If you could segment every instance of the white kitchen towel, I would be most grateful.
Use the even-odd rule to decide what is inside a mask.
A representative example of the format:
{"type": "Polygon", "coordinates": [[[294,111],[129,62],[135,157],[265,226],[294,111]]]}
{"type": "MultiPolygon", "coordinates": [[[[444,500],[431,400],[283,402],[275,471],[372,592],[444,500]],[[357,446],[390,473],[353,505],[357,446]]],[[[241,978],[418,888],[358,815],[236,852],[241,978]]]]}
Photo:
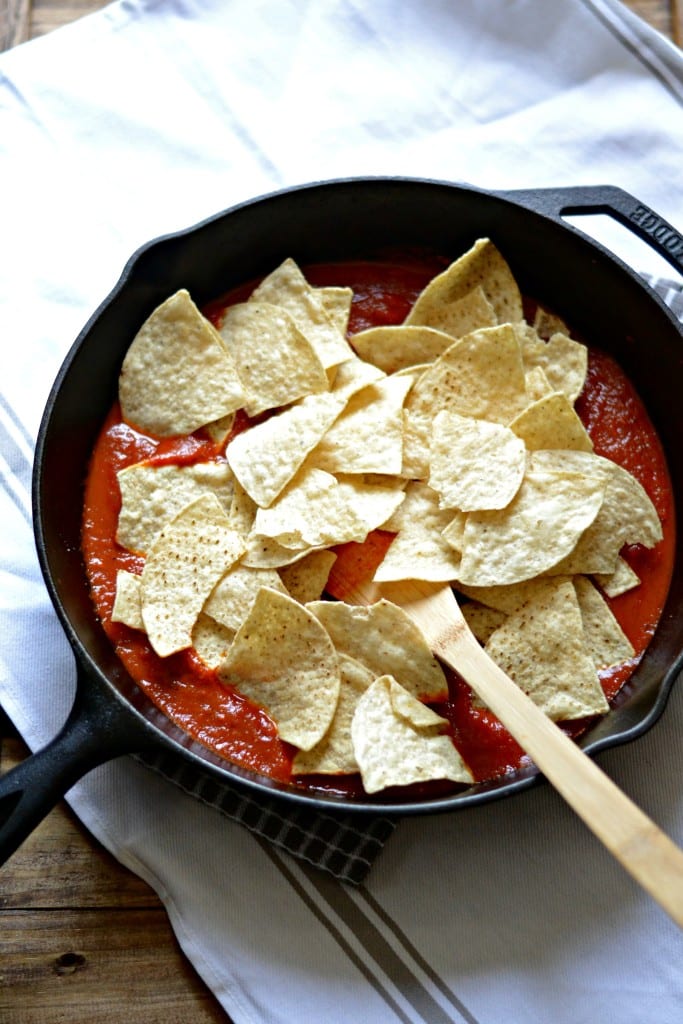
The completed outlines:
{"type": "MultiPolygon", "coordinates": [[[[148,238],[180,228],[243,199],[285,185],[352,174],[419,175],[499,188],[608,183],[624,187],[680,229],[683,225],[683,60],[677,51],[611,0],[280,0],[120,0],[94,16],[0,56],[0,421],[5,438],[0,497],[0,701],[32,749],[49,740],[66,716],[74,685],[73,662],[40,580],[30,527],[29,462],[44,402],[62,359],[84,322],[112,287],[130,253],[148,238]]],[[[127,757],[97,769],[70,791],[70,804],[96,837],[159,892],[184,950],[237,1024],[282,1024],[319,1017],[330,1024],[396,1021],[534,1024],[599,1022],[678,1024],[683,1014],[683,939],[662,911],[630,881],[548,786],[463,813],[402,821],[361,886],[347,886],[281,851],[127,757]]],[[[636,744],[600,755],[605,770],[679,843],[683,843],[683,694],[677,686],[662,721],[636,744]]],[[[603,220],[591,226],[638,270],[659,276],[664,268],[649,250],[603,220]]]]}

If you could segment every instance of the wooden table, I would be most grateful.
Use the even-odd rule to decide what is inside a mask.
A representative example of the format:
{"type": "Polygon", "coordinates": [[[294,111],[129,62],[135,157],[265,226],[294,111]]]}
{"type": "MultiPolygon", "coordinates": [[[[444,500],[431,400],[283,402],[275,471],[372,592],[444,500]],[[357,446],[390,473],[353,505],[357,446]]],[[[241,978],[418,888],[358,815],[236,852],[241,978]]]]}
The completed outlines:
{"type": "MultiPolygon", "coordinates": [[[[180,952],[161,902],[147,885],[118,864],[80,825],[65,804],[54,810],[3,869],[0,890],[0,1024],[57,1024],[68,1019],[71,1024],[117,1024],[132,1017],[147,1024],[229,1024],[229,1019],[180,952]]],[[[7,9],[5,23],[0,22],[0,52],[105,6],[102,0],[0,0],[0,15],[7,9]]],[[[675,0],[625,0],[627,5],[666,36],[683,47],[683,7],[675,0]]],[[[6,771],[28,753],[5,716],[0,711],[0,772],[6,771]]]]}

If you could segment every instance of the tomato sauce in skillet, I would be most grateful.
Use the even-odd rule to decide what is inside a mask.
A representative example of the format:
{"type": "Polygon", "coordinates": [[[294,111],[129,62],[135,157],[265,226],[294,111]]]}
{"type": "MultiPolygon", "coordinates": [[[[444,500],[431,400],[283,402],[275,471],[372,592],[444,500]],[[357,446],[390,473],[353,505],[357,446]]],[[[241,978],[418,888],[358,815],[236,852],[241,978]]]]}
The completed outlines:
{"type": "MultiPolygon", "coordinates": [[[[120,503],[116,472],[143,459],[153,464],[186,464],[209,460],[224,461],[224,452],[200,432],[184,438],[161,439],[141,434],[123,422],[118,403],[109,412],[95,445],[85,489],[82,547],[96,612],[125,667],[154,704],[194,738],[228,760],[268,776],[310,790],[324,790],[364,796],[358,777],[290,776],[294,749],[279,739],[275,726],[264,712],[217,677],[191,650],[163,659],[156,655],[144,634],[111,620],[118,569],[141,572],[144,559],[120,547],[115,539],[120,503]]],[[[635,388],[611,357],[590,347],[587,381],[575,407],[592,439],[595,452],[620,464],[638,479],[652,499],[662,522],[664,538],[652,551],[636,545],[621,553],[639,576],[642,584],[608,603],[636,652],[630,662],[599,673],[608,700],[613,701],[641,658],[655,630],[668,592],[674,556],[674,515],[672,491],[662,446],[635,388]]],[[[303,267],[308,280],[315,286],[344,285],[353,288],[354,297],[349,327],[350,334],[372,326],[401,323],[424,285],[447,265],[442,260],[415,258],[383,262],[354,262],[303,267]]],[[[490,712],[472,705],[469,689],[455,674],[449,675],[450,699],[434,708],[450,722],[454,741],[477,781],[493,779],[515,771],[527,761],[523,751],[490,712]]],[[[377,530],[365,544],[341,545],[338,557],[357,561],[363,572],[380,562],[393,535],[377,530]]],[[[234,292],[203,310],[218,325],[225,305],[247,297],[251,288],[234,292]]],[[[430,783],[427,787],[407,787],[408,796],[454,789],[453,784],[430,783]]],[[[584,721],[561,725],[575,737],[592,723],[584,721]]],[[[232,434],[245,428],[250,422],[239,413],[232,434]]]]}

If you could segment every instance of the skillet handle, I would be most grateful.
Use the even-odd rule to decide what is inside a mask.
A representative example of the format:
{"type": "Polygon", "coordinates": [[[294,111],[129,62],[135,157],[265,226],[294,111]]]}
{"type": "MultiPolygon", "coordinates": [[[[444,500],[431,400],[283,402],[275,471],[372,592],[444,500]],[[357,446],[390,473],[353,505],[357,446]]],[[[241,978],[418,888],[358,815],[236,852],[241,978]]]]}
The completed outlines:
{"type": "Polygon", "coordinates": [[[112,692],[95,676],[87,675],[79,665],[76,695],[70,714],[58,735],[43,748],[0,777],[0,865],[6,861],[76,782],[91,769],[122,754],[140,752],[153,744],[152,735],[118,699],[112,700],[112,692]]]}
{"type": "Polygon", "coordinates": [[[613,186],[580,187],[553,188],[534,190],[515,190],[504,193],[505,197],[518,202],[531,209],[559,221],[565,216],[604,214],[612,217],[645,242],[683,276],[683,236],[672,225],[646,205],[624,190],[613,186]]]}

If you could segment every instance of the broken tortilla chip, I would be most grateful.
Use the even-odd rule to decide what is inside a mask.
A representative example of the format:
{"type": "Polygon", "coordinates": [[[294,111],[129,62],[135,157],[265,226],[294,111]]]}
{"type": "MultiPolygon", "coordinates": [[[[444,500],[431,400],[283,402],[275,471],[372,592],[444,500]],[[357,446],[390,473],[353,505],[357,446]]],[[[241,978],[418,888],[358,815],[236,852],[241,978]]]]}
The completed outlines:
{"type": "Polygon", "coordinates": [[[380,368],[388,374],[419,365],[431,363],[453,343],[453,336],[433,328],[420,325],[408,325],[404,324],[369,328],[350,337],[350,343],[362,359],[380,368]]]}
{"type": "Polygon", "coordinates": [[[138,630],[144,630],[144,623],[142,618],[141,603],[140,576],[125,570],[117,570],[115,598],[110,621],[121,623],[138,630]]]}
{"type": "Polygon", "coordinates": [[[346,336],[353,297],[353,291],[350,287],[324,286],[314,290],[321,300],[325,312],[332,323],[342,335],[346,336]]]}
{"type": "Polygon", "coordinates": [[[478,239],[472,248],[431,281],[418,297],[406,319],[407,324],[424,324],[460,336],[461,332],[457,304],[475,289],[481,288],[499,323],[513,323],[523,319],[522,300],[518,286],[508,264],[494,244],[488,239],[478,239]]]}
{"type": "Polygon", "coordinates": [[[460,559],[459,555],[443,536],[443,531],[453,522],[453,510],[440,510],[437,494],[429,485],[411,481],[406,487],[404,500],[384,528],[396,534],[373,578],[377,582],[385,582],[412,579],[447,582],[456,577],[460,559]]]}
{"type": "Polygon", "coordinates": [[[625,544],[640,544],[648,548],[654,547],[662,538],[662,527],[655,507],[642,485],[624,468],[604,457],[583,451],[535,451],[531,458],[533,465],[542,471],[563,469],[603,475],[605,482],[604,500],[595,519],[578,539],[574,549],[552,568],[553,573],[576,575],[598,573],[611,573],[616,569],[620,551],[625,544]]]}
{"type": "Polygon", "coordinates": [[[332,567],[337,557],[335,553],[326,549],[321,549],[305,555],[297,561],[280,569],[279,574],[281,580],[287,590],[293,598],[303,604],[320,599],[323,593],[332,567]]]}
{"type": "Polygon", "coordinates": [[[406,421],[405,426],[403,475],[414,478],[426,478],[429,471],[429,443],[433,418],[443,409],[462,415],[506,425],[528,405],[524,372],[519,341],[514,328],[508,323],[474,332],[455,342],[417,379],[405,402],[406,421]]]}
{"type": "Polygon", "coordinates": [[[633,569],[620,555],[613,571],[609,573],[596,573],[592,574],[595,581],[606,595],[611,598],[618,596],[632,589],[640,584],[640,579],[633,569]]]}
{"type": "Polygon", "coordinates": [[[347,774],[359,771],[354,751],[351,735],[351,723],[360,697],[375,680],[374,674],[365,666],[346,655],[339,654],[339,662],[341,679],[338,703],[331,724],[322,739],[309,751],[298,751],[294,759],[292,770],[294,774],[347,774]]]}
{"type": "Polygon", "coordinates": [[[371,606],[357,606],[338,601],[315,601],[306,606],[321,620],[338,651],[361,662],[377,676],[388,672],[412,694],[426,700],[444,699],[448,691],[446,678],[420,630],[400,607],[382,599],[371,606]]]}
{"type": "Polygon", "coordinates": [[[307,339],[317,354],[324,368],[335,366],[353,356],[353,351],[338,326],[337,311],[331,317],[327,312],[325,296],[309,284],[301,270],[293,259],[288,258],[259,284],[250,297],[250,302],[267,302],[287,311],[300,331],[307,339]]]}
{"type": "Polygon", "coordinates": [[[234,632],[238,629],[246,617],[255,598],[261,588],[265,587],[285,593],[286,589],[275,570],[257,569],[238,564],[230,569],[216,584],[203,607],[203,613],[234,632]]]}
{"type": "Polygon", "coordinates": [[[573,581],[580,609],[586,643],[597,669],[604,669],[624,662],[633,657],[634,649],[606,602],[596,587],[585,576],[574,576],[573,581]]]}
{"type": "Polygon", "coordinates": [[[226,457],[232,470],[244,489],[259,506],[268,508],[285,488],[344,407],[344,399],[329,393],[307,396],[288,408],[239,434],[231,441],[226,450],[226,457]]]}
{"type": "Polygon", "coordinates": [[[509,429],[522,440],[528,450],[551,449],[576,450],[590,452],[594,451],[592,441],[570,401],[563,392],[553,392],[538,399],[510,422],[509,429]]]}
{"type": "Polygon", "coordinates": [[[585,639],[580,608],[575,589],[571,581],[561,581],[554,587],[547,588],[508,617],[490,637],[485,646],[486,652],[545,713],[555,721],[580,718],[607,712],[609,707],[598,678],[596,667],[585,639]]]}
{"type": "Polygon", "coordinates": [[[586,379],[588,352],[587,347],[561,332],[554,333],[546,343],[529,324],[519,323],[515,325],[522,346],[524,365],[527,370],[538,368],[543,370],[554,391],[563,391],[571,403],[575,402],[582,390],[586,379]]]}
{"type": "Polygon", "coordinates": [[[506,613],[487,606],[476,601],[462,602],[461,610],[469,628],[477,640],[484,646],[493,633],[506,619],[506,613]]]}
{"type": "Polygon", "coordinates": [[[224,659],[235,635],[235,630],[228,628],[204,613],[200,613],[192,630],[192,646],[200,659],[209,669],[217,669],[224,659]]]}
{"type": "Polygon", "coordinates": [[[467,514],[462,543],[462,556],[458,572],[458,581],[471,586],[481,586],[521,582],[554,568],[572,551],[580,537],[598,515],[605,493],[604,475],[528,468],[514,500],[504,510],[476,512],[467,514]]]}
{"type": "Polygon", "coordinates": [[[117,477],[121,498],[116,537],[118,544],[141,555],[146,552],[159,532],[182,508],[201,495],[213,493],[227,512],[230,508],[233,494],[233,477],[229,466],[224,462],[197,462],[190,465],[157,465],[146,463],[136,463],[118,472],[117,477]]]}
{"type": "Polygon", "coordinates": [[[234,686],[238,691],[263,708],[275,722],[281,739],[305,750],[313,748],[327,732],[335,712],[340,691],[340,671],[338,659],[330,638],[316,616],[289,596],[264,587],[259,591],[248,616],[238,631],[225,659],[218,670],[221,680],[234,686]]]}
{"type": "Polygon", "coordinates": [[[265,302],[251,301],[228,307],[221,328],[221,335],[234,358],[245,392],[244,408],[249,416],[254,416],[267,410],[287,405],[302,397],[326,391],[329,383],[324,368],[310,342],[301,332],[286,310],[265,302]]]}
{"type": "Polygon", "coordinates": [[[353,747],[365,790],[371,794],[391,786],[400,786],[437,779],[449,779],[456,782],[471,783],[474,779],[449,736],[442,733],[449,723],[417,700],[388,675],[384,675],[371,684],[359,698],[351,725],[353,747]]]}
{"type": "Polygon", "coordinates": [[[280,545],[296,550],[329,546],[350,541],[363,541],[371,530],[381,527],[404,498],[403,490],[364,483],[362,478],[337,478],[325,471],[304,466],[280,496],[269,508],[257,510],[251,537],[258,542],[261,538],[274,540],[280,545]]]}
{"type": "Polygon", "coordinates": [[[142,617],[147,634],[156,653],[163,657],[191,646],[193,628],[207,598],[220,578],[240,556],[244,549],[243,539],[231,528],[229,518],[214,494],[205,494],[190,503],[158,534],[148,552],[141,578],[142,617]]]}
{"type": "Polygon", "coordinates": [[[449,509],[458,509],[465,512],[504,508],[511,502],[521,485],[525,470],[526,458],[524,442],[509,428],[499,424],[463,416],[452,411],[442,410],[434,418],[430,449],[430,465],[429,484],[438,493],[440,506],[449,509]]]}
{"type": "Polygon", "coordinates": [[[402,410],[405,397],[411,386],[411,379],[404,377],[386,377],[356,392],[349,400],[345,408],[324,435],[311,455],[311,464],[332,473],[357,474],[363,473],[400,474],[403,460],[403,423],[402,410]]]}
{"type": "Polygon", "coordinates": [[[124,358],[119,379],[119,398],[124,419],[144,431],[160,436],[187,434],[240,408],[244,400],[243,388],[234,362],[215,328],[199,311],[186,290],[181,289],[156,308],[137,333],[124,358]]]}

